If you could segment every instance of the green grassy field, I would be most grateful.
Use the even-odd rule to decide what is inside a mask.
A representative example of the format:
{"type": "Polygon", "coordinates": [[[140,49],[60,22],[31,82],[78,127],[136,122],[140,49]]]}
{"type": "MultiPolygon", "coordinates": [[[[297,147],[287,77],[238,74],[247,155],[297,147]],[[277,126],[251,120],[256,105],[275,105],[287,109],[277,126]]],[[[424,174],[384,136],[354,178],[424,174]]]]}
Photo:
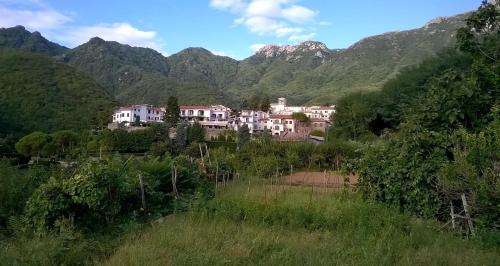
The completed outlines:
{"type": "Polygon", "coordinates": [[[241,184],[231,186],[220,192],[216,199],[185,214],[172,215],[166,218],[164,222],[153,226],[137,237],[123,245],[104,265],[498,265],[500,261],[500,253],[498,249],[482,249],[476,241],[465,240],[448,232],[439,232],[440,225],[435,222],[416,219],[378,204],[364,202],[357,193],[325,192],[317,188],[315,192],[311,194],[311,188],[259,186],[255,185],[249,186],[241,184]]]}

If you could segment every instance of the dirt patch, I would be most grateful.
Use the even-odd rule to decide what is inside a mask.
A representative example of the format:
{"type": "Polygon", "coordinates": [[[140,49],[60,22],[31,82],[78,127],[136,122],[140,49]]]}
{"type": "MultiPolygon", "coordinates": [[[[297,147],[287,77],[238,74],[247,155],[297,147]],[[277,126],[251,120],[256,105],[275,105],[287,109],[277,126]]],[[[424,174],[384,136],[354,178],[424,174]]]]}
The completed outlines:
{"type": "Polygon", "coordinates": [[[334,172],[305,172],[297,172],[292,175],[284,176],[282,180],[284,184],[300,186],[308,186],[312,185],[322,187],[338,188],[343,187],[345,183],[350,186],[355,186],[358,182],[358,177],[354,175],[348,176],[339,175],[338,173],[334,172]]]}

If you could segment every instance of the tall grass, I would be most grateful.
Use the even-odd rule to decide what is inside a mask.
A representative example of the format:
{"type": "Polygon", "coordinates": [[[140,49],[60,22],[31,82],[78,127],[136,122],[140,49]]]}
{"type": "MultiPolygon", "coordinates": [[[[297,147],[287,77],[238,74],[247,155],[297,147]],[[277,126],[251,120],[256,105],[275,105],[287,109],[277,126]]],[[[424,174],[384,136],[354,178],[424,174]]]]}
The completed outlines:
{"type": "Polygon", "coordinates": [[[357,193],[326,193],[318,188],[313,193],[311,188],[287,187],[264,185],[249,185],[243,182],[220,191],[216,199],[185,214],[171,216],[162,224],[156,225],[145,231],[141,237],[124,245],[104,264],[109,265],[498,265],[500,258],[499,249],[481,249],[479,245],[471,241],[465,240],[448,232],[440,232],[438,223],[430,221],[422,221],[375,203],[364,202],[357,193]]]}

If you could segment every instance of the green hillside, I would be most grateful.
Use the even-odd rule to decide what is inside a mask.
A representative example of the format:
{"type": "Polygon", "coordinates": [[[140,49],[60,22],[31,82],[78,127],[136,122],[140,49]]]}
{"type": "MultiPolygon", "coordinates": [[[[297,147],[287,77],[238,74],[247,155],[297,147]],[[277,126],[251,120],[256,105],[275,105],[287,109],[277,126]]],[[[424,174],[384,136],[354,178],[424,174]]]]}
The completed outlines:
{"type": "Polygon", "coordinates": [[[115,42],[108,42],[96,37],[71,51],[58,59],[86,73],[92,77],[112,95],[122,103],[139,103],[164,104],[169,96],[176,96],[184,103],[206,103],[221,102],[224,98],[218,91],[218,84],[215,83],[216,77],[208,75],[209,72],[226,73],[225,69],[214,71],[207,70],[206,66],[211,67],[216,67],[218,57],[211,61],[209,60],[215,56],[207,51],[200,56],[196,56],[196,49],[189,49],[193,52],[187,51],[171,57],[167,59],[157,52],[151,49],[133,47],[115,42]]]}
{"type": "Polygon", "coordinates": [[[387,33],[366,38],[345,49],[331,50],[322,43],[310,41],[295,45],[280,46],[268,45],[249,58],[239,61],[227,57],[215,55],[203,48],[189,48],[167,57],[151,49],[135,47],[93,38],[88,42],[70,50],[66,50],[44,39],[37,33],[31,33],[20,27],[8,29],[0,29],[0,47],[17,48],[52,55],[57,55],[57,59],[82,71],[94,79],[121,103],[133,103],[146,102],[156,104],[164,103],[169,96],[175,95],[184,103],[222,103],[234,106],[244,98],[248,98],[257,93],[265,93],[273,98],[287,96],[291,103],[333,103],[343,96],[353,92],[378,90],[386,81],[395,76],[402,67],[416,64],[446,48],[454,45],[456,30],[463,25],[467,14],[451,17],[435,19],[419,29],[387,33]]]}
{"type": "Polygon", "coordinates": [[[19,49],[24,51],[29,52],[39,53],[51,56],[63,54],[70,49],[49,41],[42,36],[39,32],[34,32],[32,33],[28,31],[22,26],[17,26],[10,28],[0,28],[0,48],[12,48],[19,49]]]}
{"type": "Polygon", "coordinates": [[[60,129],[87,129],[92,125],[96,125],[101,111],[108,111],[116,102],[94,81],[89,77],[70,67],[45,56],[17,51],[9,49],[0,49],[0,103],[1,107],[0,112],[0,134],[8,133],[23,134],[35,131],[52,131],[60,129]]]}

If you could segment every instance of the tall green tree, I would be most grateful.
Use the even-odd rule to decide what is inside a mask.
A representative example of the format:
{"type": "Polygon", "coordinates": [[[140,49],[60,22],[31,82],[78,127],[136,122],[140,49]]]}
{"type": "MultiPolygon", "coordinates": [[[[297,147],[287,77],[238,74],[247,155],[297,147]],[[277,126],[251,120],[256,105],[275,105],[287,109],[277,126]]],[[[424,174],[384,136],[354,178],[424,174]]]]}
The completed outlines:
{"type": "Polygon", "coordinates": [[[49,146],[52,140],[51,136],[45,133],[41,132],[34,132],[25,136],[18,141],[15,146],[16,150],[21,154],[25,156],[35,156],[39,157],[42,155],[49,155],[46,151],[50,151],[49,146]]]}
{"type": "Polygon", "coordinates": [[[76,145],[78,141],[78,136],[74,131],[70,130],[60,130],[62,131],[57,131],[51,134],[53,141],[57,148],[59,153],[63,153],[63,154],[76,145]]]}
{"type": "Polygon", "coordinates": [[[268,112],[270,110],[270,106],[271,102],[269,96],[267,95],[265,95],[262,100],[260,107],[260,110],[266,112],[268,112]]]}
{"type": "Polygon", "coordinates": [[[193,125],[188,127],[187,135],[188,141],[189,143],[194,142],[203,142],[205,139],[205,134],[206,132],[204,128],[197,122],[196,121],[193,125]]]}
{"type": "Polygon", "coordinates": [[[177,98],[173,96],[170,96],[167,101],[167,105],[166,110],[164,121],[170,124],[171,125],[176,126],[180,119],[180,109],[177,98]]]}
{"type": "Polygon", "coordinates": [[[250,139],[250,132],[247,124],[243,124],[238,130],[237,139],[237,148],[239,149],[247,143],[250,139]]]}
{"type": "Polygon", "coordinates": [[[180,150],[186,148],[188,140],[188,132],[187,125],[183,122],[177,124],[176,131],[175,143],[177,148],[180,150]]]}

